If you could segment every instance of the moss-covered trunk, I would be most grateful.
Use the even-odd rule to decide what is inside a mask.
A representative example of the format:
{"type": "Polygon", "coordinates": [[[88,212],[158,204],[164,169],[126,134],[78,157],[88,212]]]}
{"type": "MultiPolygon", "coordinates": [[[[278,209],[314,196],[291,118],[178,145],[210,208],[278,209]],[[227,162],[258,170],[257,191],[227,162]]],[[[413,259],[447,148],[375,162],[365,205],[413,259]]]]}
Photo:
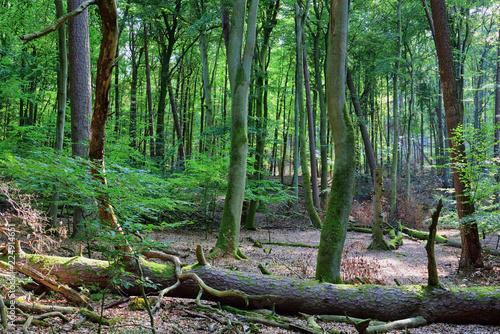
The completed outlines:
{"type": "Polygon", "coordinates": [[[302,178],[306,209],[307,209],[312,225],[317,228],[322,228],[322,224],[313,201],[313,195],[311,187],[311,180],[309,170],[310,166],[308,156],[306,150],[307,145],[306,136],[306,118],[307,116],[304,107],[304,76],[303,72],[304,64],[304,45],[303,43],[305,19],[307,15],[307,8],[299,8],[299,6],[296,2],[295,7],[295,18],[296,50],[296,107],[298,111],[299,121],[299,131],[298,133],[300,145],[300,160],[302,172],[302,178]]]}
{"type": "Polygon", "coordinates": [[[250,79],[250,71],[255,43],[256,27],[256,19],[258,4],[258,0],[252,0],[249,5],[246,32],[246,43],[243,45],[245,27],[246,7],[246,1],[233,1],[233,9],[229,39],[226,46],[228,51],[227,61],[231,90],[231,137],[230,162],[228,180],[228,187],[224,204],[223,213],[217,242],[214,249],[214,253],[229,254],[239,257],[243,255],[238,253],[238,242],[242,208],[245,188],[246,174],[246,164],[248,148],[247,132],[248,90],[250,79]]]}
{"type": "MultiPolygon", "coordinates": [[[[371,285],[354,286],[328,284],[282,277],[238,272],[196,265],[184,268],[183,271],[197,274],[208,286],[220,290],[237,289],[250,295],[270,295],[265,299],[250,299],[247,308],[274,308],[281,313],[336,314],[364,318],[372,318],[387,321],[407,318],[421,315],[430,322],[500,324],[500,287],[474,288],[428,289],[422,286],[409,286],[387,287],[371,285]]],[[[90,283],[105,288],[109,279],[108,262],[88,259],[80,257],[68,258],[33,255],[25,255],[16,259],[21,262],[27,262],[38,270],[56,276],[60,282],[75,288],[90,283]]],[[[175,284],[174,266],[143,261],[144,274],[154,282],[158,290],[175,284]]],[[[200,288],[191,280],[187,280],[167,295],[188,298],[196,298],[200,288]]],[[[120,291],[133,295],[140,295],[140,289],[136,284],[136,279],[130,275],[121,275],[120,280],[121,284],[120,291]],[[130,283],[130,287],[124,290],[125,282],[130,283]]],[[[243,299],[236,297],[218,299],[210,295],[204,294],[202,299],[219,301],[224,304],[240,307],[246,307],[243,299]]],[[[132,265],[125,271],[137,273],[136,266],[132,265]]]]}
{"type": "Polygon", "coordinates": [[[348,0],[331,0],[330,29],[328,33],[328,51],[326,61],[326,72],[325,79],[326,87],[327,105],[334,142],[335,154],[334,171],[329,201],[321,236],[317,261],[316,278],[333,283],[341,283],[340,266],[347,228],[353,194],[355,163],[355,139],[353,127],[345,105],[346,60],[347,48],[348,20],[348,0]]]}

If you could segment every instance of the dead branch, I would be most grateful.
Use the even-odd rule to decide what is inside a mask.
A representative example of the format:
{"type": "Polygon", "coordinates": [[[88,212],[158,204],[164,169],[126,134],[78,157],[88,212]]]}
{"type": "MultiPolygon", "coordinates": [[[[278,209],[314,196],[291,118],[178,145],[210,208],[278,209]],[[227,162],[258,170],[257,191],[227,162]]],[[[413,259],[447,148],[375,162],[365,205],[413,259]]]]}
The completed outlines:
{"type": "Polygon", "coordinates": [[[30,277],[37,282],[53,290],[68,300],[68,301],[81,306],[88,304],[88,299],[85,295],[80,295],[77,291],[63,284],[59,284],[54,280],[46,276],[34,269],[25,265],[21,265],[16,262],[14,266],[16,270],[30,277]]]}
{"type": "Polygon", "coordinates": [[[420,316],[417,317],[405,319],[387,323],[387,324],[376,326],[369,326],[363,334],[370,334],[383,333],[391,331],[404,329],[409,328],[414,328],[424,326],[427,324],[427,320],[420,316]]]}
{"type": "Polygon", "coordinates": [[[33,40],[44,36],[58,29],[63,23],[80,14],[89,6],[97,3],[97,0],[89,0],[82,3],[79,7],[72,11],[60,17],[56,20],[49,26],[39,31],[26,35],[18,37],[25,42],[25,44],[33,40]]]}
{"type": "Polygon", "coordinates": [[[14,304],[16,308],[17,308],[25,312],[37,313],[54,312],[58,312],[64,314],[74,313],[78,311],[78,308],[72,307],[68,307],[53,305],[45,305],[34,303],[29,304],[27,303],[22,303],[7,299],[4,299],[5,304],[8,306],[14,304]]]}

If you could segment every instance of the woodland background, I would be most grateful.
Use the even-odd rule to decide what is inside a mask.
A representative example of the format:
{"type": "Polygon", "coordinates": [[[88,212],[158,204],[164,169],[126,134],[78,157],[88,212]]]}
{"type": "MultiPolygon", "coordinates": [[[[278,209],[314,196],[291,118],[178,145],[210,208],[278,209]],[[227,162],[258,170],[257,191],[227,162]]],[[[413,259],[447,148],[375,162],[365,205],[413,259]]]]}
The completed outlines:
{"type": "MultiPolygon", "coordinates": [[[[138,254],[144,247],[167,249],[169,242],[144,239],[143,235],[174,229],[183,230],[194,228],[210,233],[217,230],[226,212],[222,207],[232,190],[230,161],[234,156],[231,146],[244,127],[236,127],[233,110],[241,94],[232,88],[231,45],[227,33],[233,3],[214,1],[117,1],[118,37],[110,82],[99,79],[99,55],[107,12],[103,1],[84,1],[89,7],[55,32],[26,43],[18,38],[47,27],[58,17],[78,7],[81,1],[6,1],[0,1],[0,170],[3,212],[16,211],[12,218],[20,220],[18,232],[28,249],[44,253],[53,252],[67,235],[86,245],[89,257],[115,259],[132,250],[138,254]],[[103,104],[99,149],[92,146],[94,138],[96,111],[103,104]],[[118,225],[102,223],[105,215],[118,225]]],[[[500,233],[499,198],[500,39],[498,2],[451,0],[445,3],[457,97],[463,109],[452,132],[448,132],[443,100],[447,87],[438,63],[440,28],[432,22],[435,14],[424,0],[382,2],[362,0],[349,3],[349,32],[346,44],[346,87],[339,91],[346,99],[344,117],[352,121],[355,140],[349,167],[355,181],[351,228],[378,226],[398,231],[398,223],[415,230],[427,229],[430,210],[443,200],[440,225],[491,237],[500,233]],[[380,175],[382,211],[373,214],[374,175],[380,175]],[[450,147],[450,135],[464,145],[450,147]],[[457,182],[465,185],[457,198],[457,182]]],[[[242,62],[250,59],[245,137],[249,149],[244,161],[242,199],[237,217],[244,229],[273,228],[305,221],[321,229],[331,188],[335,162],[334,123],[339,121],[327,109],[328,53],[328,33],[332,4],[320,1],[261,0],[258,5],[254,42],[251,33],[252,5],[242,7],[250,13],[242,18],[247,24],[242,62]],[[247,53],[249,43],[255,50],[247,53]]],[[[235,229],[222,224],[216,246],[225,255],[245,256],[238,250],[239,234],[230,244],[227,232],[235,229]]],[[[467,271],[483,265],[484,254],[473,245],[464,247],[459,267],[467,271]]]]}

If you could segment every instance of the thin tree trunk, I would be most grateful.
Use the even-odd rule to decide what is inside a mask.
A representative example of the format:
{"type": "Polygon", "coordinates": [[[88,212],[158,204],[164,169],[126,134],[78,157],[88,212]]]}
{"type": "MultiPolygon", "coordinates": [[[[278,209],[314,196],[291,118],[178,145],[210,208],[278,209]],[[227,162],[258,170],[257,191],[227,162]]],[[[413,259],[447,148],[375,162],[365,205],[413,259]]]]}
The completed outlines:
{"type": "Polygon", "coordinates": [[[354,85],[351,74],[349,69],[347,69],[347,85],[350,91],[351,98],[356,114],[360,120],[359,125],[365,149],[365,153],[368,163],[370,169],[370,173],[372,178],[375,176],[376,162],[375,156],[373,150],[373,146],[366,128],[361,108],[354,85]]]}
{"type": "Polygon", "coordinates": [[[399,160],[398,158],[399,146],[399,85],[398,81],[400,65],[401,51],[401,24],[402,26],[401,17],[402,0],[399,0],[397,10],[397,27],[395,71],[393,77],[393,143],[392,150],[391,179],[390,221],[394,221],[396,219],[397,201],[397,180],[399,160]]]}
{"type": "Polygon", "coordinates": [[[372,238],[372,242],[367,248],[373,250],[389,250],[390,248],[384,238],[383,234],[384,216],[382,207],[383,187],[383,175],[381,167],[374,170],[373,184],[374,182],[373,199],[373,215],[372,238]]]}
{"type": "Polygon", "coordinates": [[[172,87],[170,80],[168,83],[168,88],[169,98],[171,106],[172,115],[173,115],[175,134],[176,132],[179,147],[178,149],[179,157],[178,155],[179,165],[181,169],[184,164],[185,157],[184,144],[184,139],[182,133],[180,121],[178,115],[177,109],[177,105],[172,87]]]}
{"type": "MultiPolygon", "coordinates": [[[[313,226],[317,228],[322,228],[322,223],[314,205],[311,187],[311,181],[309,171],[308,157],[306,151],[307,144],[306,139],[306,113],[304,110],[304,82],[303,67],[304,57],[303,48],[304,46],[302,40],[304,36],[303,32],[305,21],[307,14],[307,8],[299,8],[299,6],[296,2],[295,7],[295,18],[296,52],[296,105],[298,116],[299,125],[298,128],[298,132],[300,147],[300,159],[302,174],[302,178],[306,209],[307,210],[313,226]]],[[[296,169],[295,174],[299,173],[296,169]]]]}
{"type": "MultiPolygon", "coordinates": [[[[64,129],[66,109],[67,93],[67,68],[66,33],[65,25],[61,25],[58,29],[58,45],[59,67],[57,74],[57,112],[55,150],[60,153],[62,153],[64,140],[64,129]]],[[[52,195],[51,203],[48,214],[51,220],[51,226],[56,228],[57,222],[57,218],[59,195],[59,193],[56,189],[52,195]]],[[[62,0],[54,0],[56,11],[56,18],[60,17],[64,15],[63,5],[62,0]]]]}
{"type": "MultiPolygon", "coordinates": [[[[499,37],[498,39],[499,45],[497,48],[496,78],[495,95],[495,104],[494,123],[495,127],[494,134],[495,141],[494,146],[494,157],[498,159],[500,156],[500,95],[500,24],[499,26],[499,37]]],[[[495,195],[495,203],[500,203],[500,192],[495,195]]],[[[496,177],[496,181],[500,184],[500,173],[497,173],[496,177]]]]}
{"type": "MultiPolygon", "coordinates": [[[[310,164],[311,170],[311,179],[312,195],[313,203],[316,208],[320,208],[320,201],[318,183],[318,178],[316,157],[315,132],[315,124],[313,112],[312,110],[310,81],[309,76],[309,72],[307,58],[307,53],[304,44],[303,49],[303,64],[304,78],[306,97],[308,133],[309,137],[310,164]]],[[[304,34],[303,39],[304,41],[304,34]]]]}
{"type": "MultiPolygon", "coordinates": [[[[327,190],[328,186],[328,150],[326,133],[327,133],[328,122],[325,103],[325,99],[324,95],[321,75],[322,71],[320,64],[320,33],[322,32],[322,28],[318,23],[316,32],[313,36],[314,54],[314,60],[315,82],[319,102],[320,112],[320,148],[321,164],[320,185],[321,189],[320,198],[322,208],[326,207],[328,199],[328,194],[327,190]]],[[[316,18],[320,21],[320,13],[315,0],[313,2],[313,6],[316,14],[316,18]]]]}
{"type": "Polygon", "coordinates": [[[152,98],[151,79],[150,70],[149,57],[148,36],[147,23],[144,23],[144,47],[145,63],[146,85],[147,102],[148,116],[148,132],[150,139],[149,138],[150,152],[150,156],[155,158],[156,154],[155,140],[154,133],[154,120],[152,98]]]}

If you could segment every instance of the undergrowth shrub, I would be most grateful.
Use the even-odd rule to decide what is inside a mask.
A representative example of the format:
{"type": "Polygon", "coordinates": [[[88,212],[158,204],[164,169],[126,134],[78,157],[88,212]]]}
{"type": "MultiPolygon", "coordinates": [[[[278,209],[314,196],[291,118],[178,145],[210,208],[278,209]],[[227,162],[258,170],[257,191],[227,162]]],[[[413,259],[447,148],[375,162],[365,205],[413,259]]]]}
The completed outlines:
{"type": "Polygon", "coordinates": [[[379,263],[375,260],[366,258],[363,256],[364,244],[360,241],[356,241],[345,245],[343,251],[343,255],[341,265],[341,276],[343,281],[348,284],[380,284],[382,283],[378,275],[381,268],[379,263]]]}
{"type": "MultiPolygon", "coordinates": [[[[423,205],[411,199],[408,200],[403,198],[403,195],[397,195],[396,222],[401,220],[403,225],[410,228],[422,230],[427,228],[425,222],[428,217],[428,209],[423,205]]],[[[360,202],[353,201],[351,213],[358,225],[366,227],[371,227],[373,222],[373,204],[372,200],[360,202]]],[[[382,204],[383,212],[388,216],[390,209],[390,200],[384,196],[382,199],[382,204]]]]}

